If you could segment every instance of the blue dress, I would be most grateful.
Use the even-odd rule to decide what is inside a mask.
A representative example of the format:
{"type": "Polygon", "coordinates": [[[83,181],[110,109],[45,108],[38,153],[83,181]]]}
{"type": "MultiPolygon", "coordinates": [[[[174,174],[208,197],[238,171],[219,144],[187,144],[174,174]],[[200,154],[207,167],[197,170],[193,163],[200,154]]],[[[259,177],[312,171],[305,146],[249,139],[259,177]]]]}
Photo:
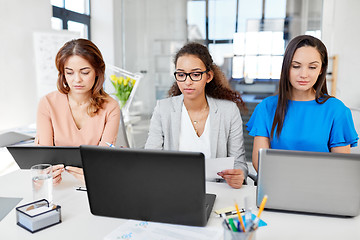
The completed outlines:
{"type": "MultiPolygon", "coordinates": [[[[335,98],[329,98],[324,104],[318,104],[315,100],[309,101],[295,101],[289,100],[288,107],[281,133],[278,139],[276,136],[276,129],[275,127],[274,135],[270,143],[270,148],[277,149],[322,152],[330,152],[330,148],[349,145],[352,147],[356,147],[359,139],[355,129],[350,109],[345,106],[341,101],[335,98]]],[[[251,136],[261,136],[270,138],[271,129],[277,105],[278,95],[265,98],[256,108],[246,126],[251,136]]]]}

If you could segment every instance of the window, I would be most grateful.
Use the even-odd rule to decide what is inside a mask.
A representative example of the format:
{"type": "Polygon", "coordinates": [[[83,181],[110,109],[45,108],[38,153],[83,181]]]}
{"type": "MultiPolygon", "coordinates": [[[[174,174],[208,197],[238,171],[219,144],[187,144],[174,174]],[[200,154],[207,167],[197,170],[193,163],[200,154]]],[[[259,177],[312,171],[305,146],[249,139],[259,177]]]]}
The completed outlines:
{"type": "Polygon", "coordinates": [[[280,75],[283,56],[285,44],[283,31],[284,27],[284,19],[274,19],[262,20],[252,19],[247,21],[246,33],[238,33],[234,34],[234,56],[237,60],[233,63],[233,67],[237,70],[233,72],[233,78],[239,79],[246,77],[253,79],[279,79],[280,75]]]}
{"type": "Polygon", "coordinates": [[[188,11],[187,21],[188,23],[188,41],[196,41],[207,45],[211,53],[216,64],[222,67],[228,77],[237,78],[241,79],[245,77],[260,79],[278,79],[280,75],[282,59],[285,45],[284,36],[284,22],[286,11],[286,0],[189,0],[187,5],[188,11]],[[229,61],[231,66],[229,71],[229,61]]]}
{"type": "Polygon", "coordinates": [[[53,11],[53,16],[51,22],[52,28],[57,30],[66,29],[70,31],[80,32],[80,37],[90,39],[90,4],[89,0],[51,0],[53,11]]]}

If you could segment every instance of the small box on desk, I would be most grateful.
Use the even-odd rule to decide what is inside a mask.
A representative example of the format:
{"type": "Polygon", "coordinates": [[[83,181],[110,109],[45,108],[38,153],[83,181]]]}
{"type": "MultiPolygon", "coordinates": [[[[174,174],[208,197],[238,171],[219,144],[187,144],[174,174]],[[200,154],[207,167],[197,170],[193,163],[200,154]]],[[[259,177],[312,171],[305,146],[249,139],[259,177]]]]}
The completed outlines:
{"type": "Polygon", "coordinates": [[[55,205],[50,206],[47,200],[43,199],[38,201],[37,201],[24,205],[17,207],[16,210],[17,225],[21,226],[32,233],[39,231],[56,224],[61,223],[61,206],[55,205]]]}

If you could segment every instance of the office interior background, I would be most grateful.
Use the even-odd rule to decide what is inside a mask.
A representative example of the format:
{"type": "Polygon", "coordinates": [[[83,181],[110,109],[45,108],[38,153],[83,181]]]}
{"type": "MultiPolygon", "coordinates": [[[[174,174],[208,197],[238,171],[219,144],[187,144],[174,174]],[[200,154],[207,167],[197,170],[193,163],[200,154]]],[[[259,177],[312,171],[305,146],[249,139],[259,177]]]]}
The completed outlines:
{"type": "MultiPolygon", "coordinates": [[[[360,1],[356,0],[42,0],[30,1],[14,0],[10,1],[0,0],[0,24],[1,38],[0,51],[1,55],[0,64],[1,75],[0,84],[0,132],[36,123],[37,100],[45,93],[39,90],[44,83],[39,80],[39,74],[49,66],[54,67],[53,59],[42,59],[41,68],[36,55],[36,34],[69,31],[80,37],[89,38],[99,47],[107,64],[119,67],[133,73],[141,73],[143,77],[136,92],[130,114],[140,114],[142,120],[133,126],[134,146],[141,148],[146,141],[148,122],[157,100],[166,97],[167,91],[173,82],[173,55],[186,41],[196,41],[207,45],[216,62],[223,70],[234,88],[242,93],[250,110],[265,97],[275,93],[280,72],[282,56],[288,41],[297,35],[309,34],[320,38],[326,45],[330,56],[338,55],[337,74],[337,83],[334,91],[332,82],[328,82],[329,89],[352,110],[357,132],[360,133],[360,82],[359,78],[360,30],[357,25],[360,21],[360,1]]],[[[46,82],[56,82],[57,76],[46,76],[46,82]]],[[[251,161],[250,140],[247,149],[247,158],[251,161]]],[[[104,87],[110,93],[109,78],[104,87]]],[[[244,123],[250,117],[243,115],[244,123]]],[[[332,73],[332,62],[328,73],[332,73]]],[[[357,147],[353,152],[359,151],[357,147]]]]}

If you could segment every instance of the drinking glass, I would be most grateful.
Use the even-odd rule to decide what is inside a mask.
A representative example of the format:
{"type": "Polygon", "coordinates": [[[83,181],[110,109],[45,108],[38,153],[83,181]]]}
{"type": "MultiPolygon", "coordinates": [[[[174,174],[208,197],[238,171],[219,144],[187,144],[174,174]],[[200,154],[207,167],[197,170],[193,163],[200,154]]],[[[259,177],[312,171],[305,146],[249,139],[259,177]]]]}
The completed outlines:
{"type": "Polygon", "coordinates": [[[33,196],[33,200],[36,201],[42,199],[46,199],[49,203],[49,205],[52,205],[53,199],[53,184],[52,169],[52,165],[48,164],[39,164],[31,167],[32,185],[33,196]]]}

